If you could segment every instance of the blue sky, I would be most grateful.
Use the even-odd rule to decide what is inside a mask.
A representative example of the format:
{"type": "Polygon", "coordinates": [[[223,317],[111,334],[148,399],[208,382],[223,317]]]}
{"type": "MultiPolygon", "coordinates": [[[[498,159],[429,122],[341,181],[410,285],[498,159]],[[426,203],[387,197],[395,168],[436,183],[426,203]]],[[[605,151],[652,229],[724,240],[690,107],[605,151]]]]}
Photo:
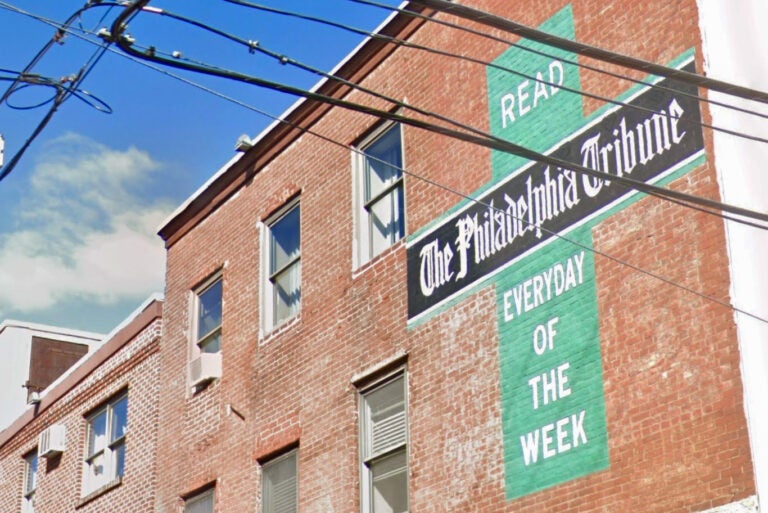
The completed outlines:
{"type": "MultiPolygon", "coordinates": [[[[106,52],[81,87],[110,106],[112,114],[102,113],[75,98],[68,99],[0,187],[0,319],[15,319],[98,332],[108,332],[153,292],[162,292],[165,253],[156,229],[169,214],[233,156],[234,143],[240,134],[256,135],[273,120],[124,57],[120,52],[106,52]]],[[[217,0],[153,0],[149,5],[197,19],[321,69],[329,70],[361,41],[361,36],[308,22],[254,10],[217,0]]],[[[283,65],[163,16],[141,13],[128,27],[138,46],[155,46],[159,52],[180,51],[184,57],[298,86],[311,87],[319,78],[283,65]]],[[[12,11],[12,7],[60,23],[86,2],[82,1],[1,0],[0,5],[0,69],[22,70],[56,30],[38,19],[12,11]]],[[[375,29],[388,12],[345,0],[261,0],[261,4],[328,18],[367,30],[375,29]]],[[[278,116],[297,98],[219,79],[163,68],[169,72],[278,116]]],[[[32,72],[56,78],[76,73],[97,47],[70,34],[38,63],[32,72]]],[[[6,163],[29,136],[48,109],[16,110],[4,104],[0,106],[0,134],[4,135],[6,163]]],[[[91,41],[97,41],[90,33],[110,24],[121,8],[101,7],[90,9],[73,27],[91,41]]],[[[12,95],[9,102],[18,108],[39,103],[51,95],[42,87],[28,87],[12,95]]],[[[0,90],[5,91],[9,82],[1,82],[0,90]]]]}

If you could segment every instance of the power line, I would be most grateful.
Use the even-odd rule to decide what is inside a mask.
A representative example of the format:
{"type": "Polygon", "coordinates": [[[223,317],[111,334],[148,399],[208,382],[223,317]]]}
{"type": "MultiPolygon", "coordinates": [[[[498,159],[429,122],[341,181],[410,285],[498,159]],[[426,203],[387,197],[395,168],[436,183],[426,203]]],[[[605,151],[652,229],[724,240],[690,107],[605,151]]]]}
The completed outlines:
{"type": "MultiPolygon", "coordinates": [[[[288,16],[323,24],[375,39],[391,42],[399,46],[425,51],[437,55],[463,60],[513,74],[529,80],[575,94],[615,105],[628,107],[634,110],[658,114],[670,119],[677,119],[674,115],[638,105],[628,103],[560,84],[495,63],[438,49],[382,34],[373,33],[344,24],[325,19],[261,5],[243,0],[223,0],[226,2],[266,12],[288,16]]],[[[709,124],[699,120],[698,124],[703,127],[756,142],[768,143],[768,139],[739,131],[709,124]]],[[[189,21],[204,29],[218,34],[234,42],[241,44],[249,44],[253,43],[193,20],[189,21]]],[[[661,86],[656,84],[638,81],[652,87],[656,86],[660,89],[674,92],[683,96],[701,99],[698,95],[661,86]]],[[[317,70],[302,66],[306,70],[320,75],[317,70]]],[[[750,110],[750,113],[768,118],[768,116],[750,110]]],[[[253,49],[258,51],[260,46],[256,43],[253,49]]],[[[167,13],[171,17],[183,18],[167,13]]],[[[402,12],[411,12],[404,10],[398,10],[402,12]]]]}
{"type": "MultiPolygon", "coordinates": [[[[130,54],[122,54],[111,48],[107,49],[157,72],[186,84],[204,91],[257,113],[285,124],[326,141],[337,146],[357,152],[363,153],[360,149],[352,148],[345,144],[307,128],[262,110],[207,87],[203,86],[183,77],[174,74],[145,62],[146,56],[136,57],[130,54]]],[[[548,232],[555,237],[601,256],[640,273],[712,302],[760,321],[768,323],[768,320],[757,315],[739,308],[725,301],[693,289],[663,276],[652,272],[593,248],[541,227],[542,231],[548,232]]],[[[469,195],[417,174],[401,168],[402,172],[417,179],[465,199],[492,209],[492,207],[469,195]]],[[[98,44],[87,39],[83,39],[93,44],[98,44]]],[[[525,219],[521,220],[526,223],[525,219]]]]}
{"type": "MultiPolygon", "coordinates": [[[[81,67],[78,72],[56,84],[53,80],[30,74],[31,70],[37,65],[45,54],[52,48],[54,44],[60,42],[71,26],[85,11],[94,7],[114,6],[119,4],[109,2],[101,4],[93,4],[89,1],[74,13],[63,23],[58,25],[57,31],[18,75],[0,98],[0,104],[7,103],[12,94],[24,87],[31,85],[55,85],[57,94],[50,100],[51,105],[48,111],[9,162],[0,168],[0,181],[7,177],[13,170],[31,144],[48,124],[61,105],[73,95],[87,104],[104,112],[108,113],[112,110],[106,103],[87,92],[78,88],[103,56],[110,42],[105,41],[99,47],[81,67]],[[87,96],[96,101],[86,100],[83,95],[87,96]],[[64,87],[62,83],[70,83],[69,87],[64,87]]],[[[0,7],[18,13],[27,15],[26,12],[4,2],[0,2],[0,7]]]]}
{"type": "MultiPolygon", "coordinates": [[[[567,169],[599,179],[606,179],[606,174],[579,164],[568,162],[553,156],[541,154],[521,145],[510,142],[430,111],[421,111],[427,115],[450,123],[474,134],[459,131],[383,110],[374,108],[326,95],[236,72],[208,66],[164,58],[152,46],[152,51],[141,52],[135,49],[133,38],[126,38],[122,33],[124,27],[119,16],[113,24],[110,36],[123,51],[141,59],[147,59],[178,68],[251,84],[309,99],[399,122],[439,134],[519,156],[529,160],[567,169]]],[[[633,189],[664,198],[672,198],[686,204],[693,204],[703,208],[713,215],[721,215],[711,210],[721,210],[744,217],[764,222],[768,221],[768,215],[747,209],[657,186],[623,176],[611,176],[610,179],[633,189]]],[[[415,107],[395,99],[384,97],[394,105],[415,111],[415,107]]],[[[145,6],[148,0],[141,0],[124,12],[136,12],[145,6]],[[130,11],[135,7],[136,11],[130,11]]],[[[330,74],[330,79],[352,87],[358,86],[339,77],[330,74]]],[[[765,229],[766,225],[753,225],[765,229]]],[[[740,222],[739,218],[733,218],[734,221],[740,222]]]]}
{"type": "MultiPolygon", "coordinates": [[[[739,308],[732,304],[720,299],[693,289],[661,275],[652,272],[601,251],[542,227],[542,231],[546,231],[555,237],[594,253],[635,271],[668,284],[689,293],[760,321],[768,323],[768,320],[757,315],[739,308]]],[[[196,84],[184,78],[163,71],[164,74],[168,74],[188,84],[193,85],[251,110],[297,129],[304,133],[310,134],[334,145],[363,154],[362,150],[347,145],[313,130],[269,113],[196,84]]],[[[468,194],[463,193],[440,183],[399,167],[403,173],[469,201],[482,205],[488,208],[498,209],[477,199],[468,194]]]]}
{"type": "MultiPolygon", "coordinates": [[[[678,92],[684,96],[697,99],[699,101],[762,118],[768,119],[768,115],[760,112],[699,95],[680,91],[644,80],[634,78],[624,74],[618,73],[581,62],[567,59],[538,49],[523,45],[509,39],[444,20],[412,10],[394,7],[384,3],[373,0],[348,0],[351,2],[380,8],[384,10],[399,13],[414,18],[422,19],[432,23],[451,28],[487,39],[505,44],[526,52],[552,59],[558,59],[566,64],[637,84],[668,92],[678,92]]],[[[229,2],[239,2],[239,0],[223,0],[229,2]]]]}
{"type": "MultiPolygon", "coordinates": [[[[435,113],[424,110],[384,96],[338,77],[304,65],[277,53],[265,51],[269,55],[283,62],[298,65],[330,79],[361,90],[397,105],[450,123],[463,129],[476,133],[497,143],[506,144],[507,150],[492,146],[478,139],[476,143],[522,156],[529,159],[575,170],[599,178],[605,176],[603,173],[536,153],[493,136],[435,113]]],[[[753,223],[734,217],[727,217],[707,209],[725,210],[738,215],[765,220],[768,216],[689,195],[650,185],[640,181],[622,177],[611,178],[615,181],[653,195],[664,197],[689,206],[698,205],[697,209],[737,222],[741,222],[757,228],[765,228],[765,226],[753,223]]],[[[147,8],[147,11],[157,14],[164,14],[186,22],[190,22],[199,27],[224,36],[233,41],[246,45],[252,50],[266,51],[255,42],[242,39],[199,22],[154,8],[147,8]]],[[[165,64],[233,79],[229,70],[217,69],[196,64],[185,65],[181,63],[175,63],[167,59],[161,59],[165,64]]],[[[294,91],[284,91],[286,86],[270,83],[267,87],[299,96],[306,96],[306,91],[294,88],[294,91]]],[[[422,128],[441,131],[446,129],[423,123],[422,128]]],[[[467,135],[449,131],[446,135],[462,138],[467,135]]],[[[401,122],[413,124],[417,120],[409,120],[402,116],[401,122]]],[[[237,80],[247,77],[244,74],[233,78],[237,80]]],[[[379,115],[398,115],[381,111],[379,115]]],[[[149,53],[153,55],[157,52],[153,47],[149,53]]],[[[142,58],[149,56],[136,53],[142,58]]],[[[331,97],[317,98],[322,101],[331,97]]],[[[117,25],[117,19],[113,25],[117,25]]]]}
{"type": "Polygon", "coordinates": [[[528,27],[508,19],[477,9],[443,0],[410,0],[412,3],[499,29],[564,50],[647,73],[673,79],[682,82],[750,100],[768,104],[768,93],[758,90],[711,78],[694,73],[676,69],[571,40],[528,27]]]}

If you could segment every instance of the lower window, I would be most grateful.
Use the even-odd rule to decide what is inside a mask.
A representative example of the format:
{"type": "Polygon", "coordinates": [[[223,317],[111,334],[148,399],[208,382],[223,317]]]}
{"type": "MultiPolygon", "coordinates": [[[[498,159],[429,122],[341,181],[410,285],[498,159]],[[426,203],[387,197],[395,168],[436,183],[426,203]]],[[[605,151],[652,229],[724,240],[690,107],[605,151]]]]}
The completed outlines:
{"type": "Polygon", "coordinates": [[[128,399],[127,394],[122,394],[101,407],[87,417],[88,430],[87,439],[87,453],[85,461],[84,496],[123,476],[125,468],[125,444],[127,432],[128,399]]]}
{"type": "Polygon", "coordinates": [[[25,468],[24,475],[23,496],[22,501],[22,513],[34,513],[34,499],[37,482],[38,458],[37,448],[24,457],[24,464],[25,468]]]}
{"type": "Polygon", "coordinates": [[[366,389],[361,392],[361,496],[363,513],[406,513],[409,507],[408,488],[407,413],[405,374],[401,372],[366,389]]]}
{"type": "Polygon", "coordinates": [[[197,494],[185,500],[184,505],[184,513],[213,513],[214,509],[214,488],[211,488],[203,492],[197,494]]]}
{"type": "Polygon", "coordinates": [[[262,471],[262,513],[296,513],[298,500],[297,487],[298,482],[297,463],[298,450],[293,450],[264,464],[262,471]]]}

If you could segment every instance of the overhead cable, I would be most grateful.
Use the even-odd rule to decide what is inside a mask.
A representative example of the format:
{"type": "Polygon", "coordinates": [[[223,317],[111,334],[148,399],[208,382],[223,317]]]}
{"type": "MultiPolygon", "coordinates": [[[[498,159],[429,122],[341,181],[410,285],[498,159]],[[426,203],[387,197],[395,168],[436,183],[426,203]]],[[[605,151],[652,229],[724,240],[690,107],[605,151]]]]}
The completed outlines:
{"type": "MultiPolygon", "coordinates": [[[[314,90],[307,90],[241,73],[162,57],[156,52],[142,52],[134,48],[134,40],[123,35],[125,28],[122,18],[133,14],[144,7],[150,0],[139,0],[118,16],[112,26],[110,38],[125,52],[138,58],[161,63],[169,66],[250,84],[359,112],[417,127],[428,131],[492,149],[516,155],[526,159],[567,169],[599,179],[605,179],[606,175],[599,171],[549,155],[542,154],[520,145],[507,141],[486,133],[478,135],[478,130],[452,120],[451,123],[475,134],[459,131],[395,113],[352,102],[335,97],[322,94],[314,90]]],[[[612,175],[610,179],[625,186],[662,198],[672,198],[685,203],[697,205],[717,215],[715,211],[719,210],[757,221],[768,222],[767,214],[653,185],[626,177],[612,175]]],[[[389,99],[394,104],[408,109],[413,107],[393,99],[389,99]]],[[[437,114],[430,114],[444,121],[450,119],[437,114]]],[[[765,229],[766,225],[760,227],[765,229]]]]}
{"type": "MultiPolygon", "coordinates": [[[[343,143],[275,115],[269,113],[212,89],[175,74],[146,62],[146,55],[134,56],[130,54],[118,54],[145,66],[157,72],[193,87],[197,88],[248,109],[259,114],[291,126],[303,132],[311,134],[337,146],[361,153],[361,149],[351,148],[343,143]]],[[[768,322],[768,320],[750,312],[744,310],[721,299],[690,288],[684,285],[613,256],[585,245],[554,232],[550,232],[541,226],[542,230],[550,233],[555,237],[583,248],[626,267],[692,294],[763,322],[768,322]]],[[[482,204],[478,199],[407,170],[401,170],[408,175],[454,194],[467,200],[482,204]]],[[[82,39],[92,44],[98,44],[86,38],[82,39]]],[[[112,52],[116,52],[113,48],[107,48],[112,52]]],[[[524,218],[522,222],[528,222],[524,218]]],[[[490,208],[490,205],[484,205],[490,208]]]]}
{"type": "MultiPolygon", "coordinates": [[[[373,33],[333,21],[257,4],[243,0],[223,0],[226,2],[255,9],[265,12],[300,18],[305,20],[324,24],[374,39],[386,41],[400,46],[428,52],[437,55],[463,60],[513,74],[526,79],[564,91],[611,104],[630,108],[634,110],[657,114],[670,119],[677,119],[675,115],[666,112],[662,112],[646,107],[629,103],[573,88],[563,84],[556,84],[540,76],[531,75],[503,65],[468,56],[446,51],[397,38],[383,34],[373,33]]],[[[164,11],[163,13],[172,17],[189,22],[203,29],[217,34],[237,43],[249,46],[253,46],[253,50],[263,51],[262,47],[252,41],[248,41],[200,22],[164,11]]],[[[699,126],[756,142],[768,143],[768,139],[758,136],[698,121],[699,126]]],[[[672,91],[683,96],[701,99],[698,95],[661,86],[657,89],[672,91]]],[[[291,64],[298,65],[307,71],[318,74],[328,75],[317,70],[301,64],[294,60],[291,64]]],[[[643,82],[652,88],[657,85],[649,82],[643,82]]]]}
{"type": "MultiPolygon", "coordinates": [[[[740,308],[722,299],[691,288],[666,277],[640,267],[550,230],[541,226],[542,230],[561,240],[579,247],[640,273],[696,296],[762,322],[768,323],[768,319],[740,308]]],[[[361,149],[352,147],[311,129],[262,110],[195,82],[152,65],[143,61],[149,60],[145,54],[135,56],[128,54],[127,58],[135,59],[154,70],[171,77],[193,87],[200,89],[274,120],[292,127],[304,133],[312,135],[341,148],[363,154],[361,149]]],[[[470,195],[456,190],[441,183],[412,172],[402,167],[398,167],[403,173],[469,201],[479,204],[492,209],[499,209],[489,204],[485,204],[477,198],[470,195]]],[[[527,223],[525,219],[520,220],[527,223]]],[[[367,158],[376,158],[371,156],[367,158]]]]}
{"type": "MultiPolygon", "coordinates": [[[[490,40],[502,43],[529,53],[553,59],[559,59],[566,64],[644,86],[669,92],[676,91],[667,87],[644,80],[635,78],[628,75],[612,71],[578,61],[564,58],[530,46],[523,45],[510,39],[462,25],[443,19],[417,12],[413,10],[394,7],[388,4],[373,0],[348,0],[351,2],[380,8],[387,11],[399,13],[411,17],[427,20],[432,23],[451,28],[490,40]]],[[[687,97],[695,98],[699,101],[762,118],[768,119],[768,113],[764,113],[751,109],[742,107],[701,95],[684,92],[682,94],[687,97]]],[[[239,2],[239,0],[223,0],[229,2],[239,2]]]]}
{"type": "MultiPolygon", "coordinates": [[[[56,94],[52,99],[44,103],[51,103],[49,110],[8,163],[0,167],[0,181],[6,178],[14,169],[21,158],[32,143],[48,124],[61,105],[68,99],[73,96],[105,113],[110,113],[111,109],[107,104],[90,94],[80,89],[80,85],[103,56],[110,43],[105,41],[100,46],[80,68],[76,74],[60,82],[67,83],[66,87],[62,84],[56,87],[56,94]],[[96,101],[97,103],[84,99],[84,95],[96,101]]],[[[55,43],[60,42],[71,25],[89,8],[119,5],[113,2],[95,3],[89,1],[79,9],[63,23],[59,25],[55,34],[41,49],[11,83],[0,98],[0,105],[7,102],[12,94],[28,84],[42,84],[37,75],[32,75],[30,72],[55,43]]],[[[4,2],[0,2],[0,6],[26,16],[26,12],[4,2]]],[[[46,79],[44,84],[50,86],[53,81],[46,79]]]]}
{"type": "Polygon", "coordinates": [[[445,0],[410,0],[414,5],[419,5],[502,30],[564,50],[646,73],[669,78],[682,82],[750,100],[762,103],[768,103],[768,93],[762,91],[715,79],[694,73],[665,66],[564,38],[526,26],[508,19],[475,8],[445,0]]]}

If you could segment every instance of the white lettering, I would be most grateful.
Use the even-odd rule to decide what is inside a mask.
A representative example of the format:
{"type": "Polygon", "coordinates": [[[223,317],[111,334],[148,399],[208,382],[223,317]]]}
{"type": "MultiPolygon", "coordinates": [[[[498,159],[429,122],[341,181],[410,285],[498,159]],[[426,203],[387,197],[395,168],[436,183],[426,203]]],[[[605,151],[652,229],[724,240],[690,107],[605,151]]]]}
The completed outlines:
{"type": "Polygon", "coordinates": [[[564,83],[564,66],[559,60],[554,60],[548,64],[546,69],[536,71],[535,78],[526,79],[518,83],[511,91],[504,94],[500,97],[500,112],[502,128],[506,128],[520,118],[529,113],[558,92],[564,83]],[[517,110],[517,118],[514,111],[517,110]]]}
{"type": "Polygon", "coordinates": [[[501,99],[501,107],[502,127],[505,128],[507,127],[507,119],[512,124],[515,120],[514,111],[515,97],[513,93],[509,93],[504,95],[501,99]]]}
{"type": "Polygon", "coordinates": [[[528,466],[537,462],[540,455],[544,460],[566,452],[588,443],[588,441],[584,427],[585,410],[581,410],[579,413],[564,417],[519,437],[523,456],[524,465],[528,466]],[[554,430],[554,438],[552,433],[554,430]]]}
{"type": "Polygon", "coordinates": [[[565,362],[557,367],[529,379],[528,384],[531,390],[533,410],[539,409],[540,404],[545,405],[571,395],[571,390],[567,384],[568,380],[566,373],[570,366],[569,362],[565,362]]]}
{"type": "MultiPolygon", "coordinates": [[[[515,285],[503,293],[505,313],[504,318],[507,322],[548,302],[583,283],[585,279],[583,266],[585,253],[582,251],[561,262],[557,262],[543,271],[515,285]]],[[[549,327],[552,331],[550,337],[555,336],[554,325],[557,321],[555,317],[549,327]]]]}

